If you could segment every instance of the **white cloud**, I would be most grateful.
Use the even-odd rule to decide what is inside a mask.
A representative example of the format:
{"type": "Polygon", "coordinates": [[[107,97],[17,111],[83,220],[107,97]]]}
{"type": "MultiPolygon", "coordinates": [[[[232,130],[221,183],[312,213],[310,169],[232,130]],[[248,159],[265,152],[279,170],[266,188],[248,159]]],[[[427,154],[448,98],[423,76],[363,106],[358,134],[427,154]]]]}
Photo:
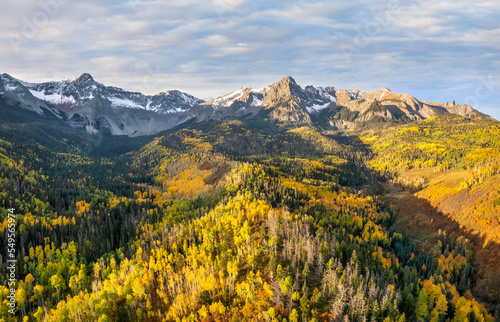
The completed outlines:
{"type": "Polygon", "coordinates": [[[216,35],[212,35],[208,36],[200,41],[207,45],[213,47],[223,46],[228,44],[230,41],[226,36],[217,34],[216,35]]]}

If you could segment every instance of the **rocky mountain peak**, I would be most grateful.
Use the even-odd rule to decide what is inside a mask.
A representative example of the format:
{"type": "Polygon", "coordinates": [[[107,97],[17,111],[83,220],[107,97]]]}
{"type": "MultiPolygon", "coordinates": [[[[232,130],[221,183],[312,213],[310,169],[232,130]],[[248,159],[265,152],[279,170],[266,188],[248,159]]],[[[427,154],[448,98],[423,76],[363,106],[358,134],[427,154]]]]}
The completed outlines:
{"type": "Polygon", "coordinates": [[[291,76],[287,76],[283,78],[278,82],[280,82],[290,84],[297,85],[296,81],[291,76]]]}
{"type": "Polygon", "coordinates": [[[12,79],[12,76],[8,75],[10,74],[4,73],[0,75],[0,78],[4,79],[4,78],[8,79],[12,79]]]}
{"type": "Polygon", "coordinates": [[[267,106],[276,104],[281,101],[281,100],[290,96],[294,96],[300,99],[304,99],[304,92],[302,89],[295,81],[291,76],[287,76],[279,81],[272,84],[267,88],[269,88],[266,93],[264,101],[264,105],[267,106]]]}
{"type": "Polygon", "coordinates": [[[301,93],[301,88],[291,76],[287,76],[285,77],[279,81],[274,83],[269,86],[270,88],[275,90],[276,91],[285,92],[282,94],[293,95],[297,95],[300,91],[301,93]]]}
{"type": "Polygon", "coordinates": [[[93,77],[88,73],[83,73],[74,81],[77,83],[83,83],[89,81],[94,81],[93,77]]]}
{"type": "Polygon", "coordinates": [[[13,87],[14,85],[18,84],[18,81],[14,78],[8,74],[5,73],[0,75],[0,84],[4,86],[9,86],[13,87]]]}

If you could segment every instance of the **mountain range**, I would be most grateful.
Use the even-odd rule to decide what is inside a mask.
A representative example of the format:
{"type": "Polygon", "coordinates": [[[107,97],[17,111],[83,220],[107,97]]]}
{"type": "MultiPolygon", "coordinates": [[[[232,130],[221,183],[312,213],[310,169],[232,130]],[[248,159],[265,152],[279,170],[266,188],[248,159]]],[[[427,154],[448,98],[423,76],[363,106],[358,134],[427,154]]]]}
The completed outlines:
{"type": "Polygon", "coordinates": [[[432,103],[417,99],[408,94],[397,94],[385,88],[369,92],[322,87],[307,86],[302,88],[290,75],[261,89],[243,87],[231,93],[206,102],[191,95],[175,90],[162,92],[155,95],[146,95],[100,84],[88,72],[72,80],[54,81],[43,83],[31,83],[20,80],[6,74],[0,75],[0,98],[11,108],[19,108],[37,113],[53,116],[75,128],[79,128],[90,133],[133,136],[151,135],[170,129],[187,122],[221,121],[235,118],[264,125],[278,130],[293,125],[314,125],[326,130],[350,130],[375,124],[404,123],[421,120],[440,114],[452,113],[471,118],[490,118],[468,105],[453,102],[441,103],[432,103]]]}
{"type": "MultiPolygon", "coordinates": [[[[171,321],[185,319],[200,321],[238,320],[247,321],[500,321],[500,123],[467,105],[431,103],[384,88],[370,92],[298,85],[291,76],[259,89],[245,87],[207,102],[178,91],[167,91],[151,96],[103,85],[86,73],[72,80],[34,84],[2,74],[0,82],[0,231],[14,230],[15,251],[0,255],[0,294],[13,294],[7,287],[9,259],[16,261],[16,308],[0,299],[0,315],[10,321],[100,321],[171,321]],[[10,228],[12,215],[18,224],[10,228]]],[[[0,249],[13,249],[12,239],[0,239],[0,249]]]]}

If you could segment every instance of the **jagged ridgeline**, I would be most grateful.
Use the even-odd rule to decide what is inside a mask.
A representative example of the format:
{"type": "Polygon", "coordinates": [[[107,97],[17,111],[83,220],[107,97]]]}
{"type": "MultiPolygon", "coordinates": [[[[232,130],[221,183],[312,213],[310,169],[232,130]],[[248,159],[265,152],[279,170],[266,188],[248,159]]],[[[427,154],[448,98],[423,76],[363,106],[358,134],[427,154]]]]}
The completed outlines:
{"type": "Polygon", "coordinates": [[[155,95],[147,95],[101,84],[86,72],[76,79],[43,83],[27,83],[6,74],[0,75],[0,98],[3,102],[2,107],[2,115],[8,115],[9,111],[16,110],[32,111],[40,115],[53,118],[72,127],[91,133],[136,136],[152,135],[170,129],[182,124],[236,119],[251,122],[254,126],[277,131],[302,125],[317,126],[326,130],[337,130],[381,127],[421,120],[437,115],[451,113],[473,118],[490,118],[467,105],[451,103],[432,103],[417,99],[407,94],[396,94],[385,88],[370,92],[337,89],[332,87],[299,86],[292,77],[288,76],[279,81],[260,89],[242,87],[236,91],[207,102],[176,90],[162,92],[155,95]]]}
{"type": "MultiPolygon", "coordinates": [[[[4,234],[8,225],[6,208],[15,208],[17,216],[16,317],[8,313],[5,256],[2,260],[0,318],[10,322],[25,319],[29,321],[229,321],[233,320],[304,321],[442,321],[493,321],[498,301],[494,292],[478,293],[475,289],[478,265],[475,241],[457,233],[445,233],[446,227],[430,241],[421,241],[402,225],[399,212],[381,194],[390,180],[396,181],[399,169],[412,170],[421,155],[401,154],[402,162],[395,162],[397,153],[391,130],[411,135],[411,125],[424,131],[430,122],[449,124],[446,115],[410,125],[399,124],[428,117],[424,115],[390,120],[385,116],[406,98],[396,98],[387,90],[373,94],[356,91],[337,91],[333,89],[301,88],[290,77],[261,90],[245,89],[207,103],[198,103],[179,112],[189,116],[183,124],[152,136],[133,134],[127,124],[120,137],[103,113],[99,125],[80,111],[81,125],[75,126],[57,103],[28,102],[29,95],[47,98],[59,86],[75,89],[73,110],[83,109],[79,98],[81,85],[89,81],[104,102],[110,97],[88,74],[75,80],[44,87],[22,82],[17,90],[7,89],[4,75],[0,106],[10,116],[0,120],[0,217],[4,234]],[[373,132],[337,131],[340,124],[360,130],[380,123],[367,123],[369,113],[386,120],[378,137],[373,132]],[[249,111],[238,116],[240,109],[249,111]]],[[[470,124],[471,132],[485,140],[498,123],[478,115],[479,119],[456,117],[456,124],[470,124]],[[488,131],[476,132],[487,121],[488,131]]],[[[463,163],[456,161],[440,171],[458,171],[463,163]]],[[[447,157],[425,165],[430,169],[448,161],[447,157]]],[[[463,190],[481,187],[479,182],[470,182],[463,190]]],[[[478,147],[461,137],[462,146],[478,147]]],[[[442,130],[454,137],[455,133],[443,125],[442,130]]],[[[0,239],[0,249],[6,249],[6,239],[0,239]]],[[[493,159],[494,150],[482,151],[493,159]]],[[[103,103],[101,111],[113,107],[103,103]]],[[[123,106],[123,118],[129,111],[123,106]]]]}

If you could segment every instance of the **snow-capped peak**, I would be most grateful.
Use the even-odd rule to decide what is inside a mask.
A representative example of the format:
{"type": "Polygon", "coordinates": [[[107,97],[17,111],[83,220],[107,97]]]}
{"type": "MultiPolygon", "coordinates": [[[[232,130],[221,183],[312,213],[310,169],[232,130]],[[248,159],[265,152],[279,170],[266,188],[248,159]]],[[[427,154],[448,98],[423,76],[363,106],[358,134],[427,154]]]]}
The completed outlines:
{"type": "Polygon", "coordinates": [[[207,103],[211,105],[212,105],[214,109],[217,109],[223,107],[227,107],[231,106],[234,102],[240,99],[245,93],[249,91],[249,89],[244,87],[243,87],[238,90],[223,96],[217,98],[207,103]]]}
{"type": "Polygon", "coordinates": [[[1,80],[5,89],[5,91],[15,91],[19,88],[22,83],[21,81],[5,73],[0,76],[1,80]]]}
{"type": "Polygon", "coordinates": [[[190,95],[174,90],[161,93],[157,95],[150,96],[135,92],[129,92],[122,89],[110,86],[109,87],[95,81],[93,77],[88,73],[84,73],[72,80],[61,81],[57,82],[35,83],[22,82],[22,85],[26,87],[32,95],[37,98],[52,104],[59,108],[73,109],[79,106],[86,105],[98,98],[108,102],[111,107],[115,109],[140,109],[165,114],[183,112],[195,105],[204,102],[190,95]]]}
{"type": "Polygon", "coordinates": [[[335,91],[334,87],[319,87],[307,86],[303,89],[298,85],[292,77],[288,76],[270,85],[260,88],[251,88],[243,87],[238,90],[219,97],[202,105],[211,106],[213,110],[217,110],[230,107],[238,102],[239,110],[246,110],[251,107],[254,112],[256,107],[272,106],[278,102],[291,96],[299,98],[306,110],[310,113],[314,113],[328,107],[336,102],[335,91]]]}

